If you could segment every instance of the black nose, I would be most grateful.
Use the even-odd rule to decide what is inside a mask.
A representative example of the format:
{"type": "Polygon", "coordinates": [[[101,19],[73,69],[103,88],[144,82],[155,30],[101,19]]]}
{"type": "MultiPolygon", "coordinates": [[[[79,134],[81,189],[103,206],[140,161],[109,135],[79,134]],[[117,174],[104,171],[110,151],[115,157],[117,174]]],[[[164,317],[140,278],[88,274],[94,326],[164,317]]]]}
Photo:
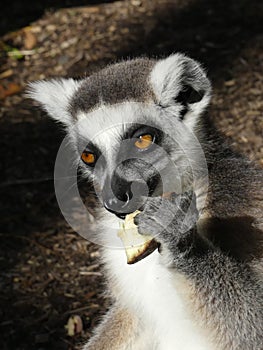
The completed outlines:
{"type": "Polygon", "coordinates": [[[118,191],[114,191],[114,188],[110,188],[104,189],[103,194],[103,199],[104,207],[110,212],[115,214],[118,218],[124,219],[126,215],[131,213],[140,208],[143,204],[143,198],[145,199],[148,195],[148,188],[146,183],[142,182],[132,182],[127,185],[127,183],[121,187],[118,187],[118,191]]]}

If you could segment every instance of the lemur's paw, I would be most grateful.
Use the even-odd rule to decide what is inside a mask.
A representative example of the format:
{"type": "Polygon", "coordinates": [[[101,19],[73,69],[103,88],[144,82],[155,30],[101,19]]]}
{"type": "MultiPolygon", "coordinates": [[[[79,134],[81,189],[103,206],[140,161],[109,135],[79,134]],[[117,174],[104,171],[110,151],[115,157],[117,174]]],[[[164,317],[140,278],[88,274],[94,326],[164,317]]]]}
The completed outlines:
{"type": "Polygon", "coordinates": [[[161,243],[167,243],[181,236],[192,228],[197,220],[198,216],[198,212],[196,206],[196,198],[193,191],[189,191],[179,195],[173,194],[169,199],[160,197],[152,197],[148,198],[143,211],[135,217],[134,222],[138,227],[139,234],[149,234],[156,238],[155,239],[161,243]]]}

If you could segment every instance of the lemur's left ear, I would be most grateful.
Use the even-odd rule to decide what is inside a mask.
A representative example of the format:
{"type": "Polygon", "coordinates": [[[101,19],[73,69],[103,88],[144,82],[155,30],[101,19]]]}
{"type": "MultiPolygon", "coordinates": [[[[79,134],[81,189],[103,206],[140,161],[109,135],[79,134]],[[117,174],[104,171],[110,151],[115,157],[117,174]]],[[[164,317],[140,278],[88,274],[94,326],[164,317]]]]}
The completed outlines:
{"type": "Polygon", "coordinates": [[[38,81],[30,83],[27,92],[27,96],[37,101],[48,113],[51,117],[67,126],[72,125],[72,118],[68,110],[70,100],[73,95],[77,90],[80,85],[80,82],[73,79],[52,79],[49,81],[38,81]]]}
{"type": "Polygon", "coordinates": [[[199,63],[192,59],[182,54],[174,54],[165,59],[158,61],[152,70],[150,79],[158,104],[164,107],[174,106],[177,115],[189,125],[195,124],[197,117],[202,113],[209,103],[211,95],[211,85],[203,69],[199,63]]]}

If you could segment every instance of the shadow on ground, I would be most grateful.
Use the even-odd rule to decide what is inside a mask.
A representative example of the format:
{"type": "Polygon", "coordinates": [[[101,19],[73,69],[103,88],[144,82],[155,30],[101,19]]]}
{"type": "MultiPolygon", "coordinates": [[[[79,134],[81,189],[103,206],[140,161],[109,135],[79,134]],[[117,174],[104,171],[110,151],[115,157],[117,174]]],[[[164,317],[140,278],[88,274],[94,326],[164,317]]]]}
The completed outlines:
{"type": "Polygon", "coordinates": [[[89,1],[81,0],[52,0],[38,1],[40,2],[29,0],[22,1],[16,0],[10,1],[6,0],[2,0],[1,7],[0,36],[10,31],[16,30],[22,27],[26,26],[31,22],[35,21],[45,13],[45,11],[49,11],[53,12],[57,9],[62,8],[91,5],[95,4],[108,3],[115,1],[113,0],[87,0],[89,1]]]}

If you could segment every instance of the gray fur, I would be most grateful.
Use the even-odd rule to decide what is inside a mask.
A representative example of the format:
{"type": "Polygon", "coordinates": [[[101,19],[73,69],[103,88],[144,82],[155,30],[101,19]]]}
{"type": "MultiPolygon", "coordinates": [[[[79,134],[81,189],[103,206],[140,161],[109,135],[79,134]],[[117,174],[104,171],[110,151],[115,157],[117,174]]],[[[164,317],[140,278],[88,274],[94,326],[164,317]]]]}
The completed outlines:
{"type": "Polygon", "coordinates": [[[70,101],[70,111],[74,116],[80,111],[87,112],[101,104],[111,105],[125,101],[145,101],[154,95],[149,84],[149,74],[155,62],[156,61],[143,58],[112,65],[92,75],[84,80],[79,89],[70,101]]]}

